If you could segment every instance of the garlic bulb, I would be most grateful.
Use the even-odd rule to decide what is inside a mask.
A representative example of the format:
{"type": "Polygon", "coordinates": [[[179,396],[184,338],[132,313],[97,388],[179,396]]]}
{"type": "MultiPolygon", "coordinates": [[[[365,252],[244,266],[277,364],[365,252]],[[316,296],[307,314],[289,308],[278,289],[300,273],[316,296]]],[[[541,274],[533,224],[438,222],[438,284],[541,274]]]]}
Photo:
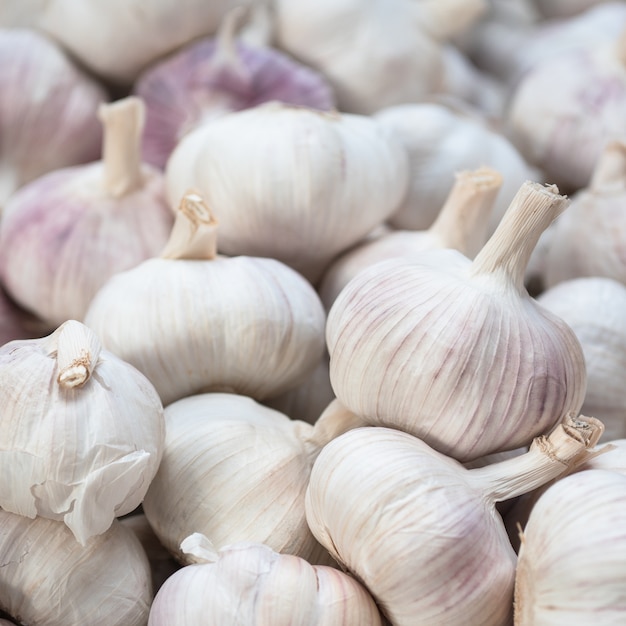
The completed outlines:
{"type": "Polygon", "coordinates": [[[584,276],[598,276],[612,278],[626,285],[626,260],[622,251],[626,245],[626,141],[611,141],[607,145],[595,167],[593,177],[588,188],[582,189],[573,199],[571,208],[555,222],[544,264],[544,281],[548,288],[563,281],[584,276]]]}
{"type": "Polygon", "coordinates": [[[507,118],[510,135],[514,143],[529,162],[542,169],[548,178],[568,191],[577,190],[589,184],[593,170],[607,142],[616,137],[626,135],[626,123],[623,113],[626,102],[626,30],[616,42],[576,50],[556,56],[534,66],[519,83],[512,97],[507,118]]]}
{"type": "Polygon", "coordinates": [[[380,125],[369,117],[320,111],[273,102],[222,117],[193,131],[182,140],[169,160],[166,172],[167,191],[171,202],[176,202],[189,187],[199,190],[213,209],[220,224],[219,251],[229,255],[242,254],[275,258],[300,272],[314,284],[332,258],[366,235],[396,210],[405,192],[408,181],[407,155],[399,141],[386,135],[380,125]]]}
{"type": "Polygon", "coordinates": [[[623,375],[626,364],[626,286],[609,278],[590,277],[564,281],[542,293],[538,298],[539,303],[570,326],[581,344],[585,360],[587,375],[587,388],[582,411],[601,420],[605,426],[604,438],[608,441],[626,436],[626,390],[624,386],[623,375]]]}
{"type": "Polygon", "coordinates": [[[230,258],[217,255],[216,221],[200,196],[190,193],[183,197],[169,242],[159,258],[149,259],[133,269],[115,275],[101,288],[90,305],[84,321],[100,336],[105,347],[135,366],[151,380],[165,405],[183,397],[206,391],[232,391],[260,399],[277,395],[298,384],[315,368],[324,351],[325,312],[317,294],[302,276],[275,259],[242,256],[230,258]]]}
{"type": "Polygon", "coordinates": [[[200,624],[218,624],[222,626],[245,626],[266,624],[274,626],[345,626],[352,624],[363,626],[383,626],[378,609],[366,589],[352,577],[332,567],[311,565],[304,560],[295,556],[279,554],[260,543],[238,543],[216,551],[207,538],[196,532],[184,541],[182,547],[194,560],[194,565],[187,566],[168,579],[156,596],[150,612],[148,626],[196,626],[200,624]]]}
{"type": "Polygon", "coordinates": [[[350,249],[334,261],[324,275],[318,289],[323,303],[328,311],[340,292],[358,272],[380,261],[397,257],[408,257],[429,250],[447,248],[454,248],[472,259],[485,243],[490,214],[496,197],[502,184],[502,178],[498,172],[489,168],[481,168],[477,170],[457,172],[455,182],[436,220],[427,230],[419,231],[397,230],[365,242],[350,249]]]}
{"type": "Polygon", "coordinates": [[[48,0],[37,21],[37,27],[52,36],[93,72],[111,82],[129,84],[133,82],[142,70],[155,60],[200,36],[215,34],[225,15],[236,5],[248,8],[258,4],[264,4],[263,0],[213,0],[209,2],[201,0],[160,0],[147,4],[142,0],[110,0],[105,4],[67,0],[48,0]]]}
{"type": "Polygon", "coordinates": [[[79,545],[69,530],[60,522],[39,518],[31,519],[0,510],[0,606],[20,623],[32,626],[62,626],[75,625],[104,626],[146,626],[152,597],[149,563],[139,541],[132,533],[116,520],[107,532],[94,538],[84,547],[79,545]]]}
{"type": "Polygon", "coordinates": [[[527,179],[539,180],[539,176],[529,168],[510,141],[500,134],[490,130],[484,123],[460,114],[440,104],[407,104],[384,109],[374,116],[390,134],[404,145],[409,155],[410,173],[408,190],[400,205],[388,221],[395,227],[402,229],[423,230],[432,225],[445,201],[455,172],[485,166],[494,167],[502,176],[502,186],[495,203],[490,224],[490,231],[494,230],[521,184],[527,179]]]}
{"type": "Polygon", "coordinates": [[[571,418],[564,420],[549,436],[536,439],[528,453],[478,469],[468,470],[450,458],[436,452],[419,439],[397,430],[384,428],[357,428],[339,436],[325,446],[315,462],[306,496],[306,517],[313,533],[338,561],[364,583],[394,626],[507,626],[511,614],[516,560],[501,519],[495,509],[495,502],[514,497],[566,472],[570,466],[584,460],[586,448],[594,446],[603,427],[593,418],[571,418]]]}
{"type": "Polygon", "coordinates": [[[282,553],[292,554],[317,563],[330,563],[328,554],[311,535],[305,519],[304,496],[313,462],[322,447],[336,435],[356,425],[362,425],[362,421],[347,411],[331,407],[315,426],[295,420],[257,403],[250,398],[233,394],[214,393],[188,397],[171,404],[166,409],[166,439],[163,460],[142,504],[145,514],[160,542],[184,565],[190,562],[180,549],[181,540],[196,531],[206,534],[218,548],[239,541],[261,542],[282,553]]]}
{"type": "Polygon", "coordinates": [[[165,198],[163,176],[158,170],[141,163],[140,146],[145,111],[142,102],[136,97],[101,106],[100,115],[104,125],[103,159],[94,163],[57,170],[29,183],[13,195],[6,206],[0,226],[0,274],[7,290],[16,301],[54,327],[69,319],[82,319],[93,296],[111,275],[137,265],[145,259],[157,255],[166,243],[174,220],[165,198]]]}
{"type": "Polygon", "coordinates": [[[9,342],[0,348],[0,402],[3,408],[0,418],[0,462],[3,479],[0,483],[0,505],[4,510],[32,518],[38,516],[64,521],[80,544],[85,545],[90,538],[106,531],[115,517],[129,513],[140,504],[157,469],[163,452],[164,432],[163,409],[156,392],[143,375],[111,353],[103,351],[95,334],[77,321],[67,321],[47,338],[9,342]]]}
{"type": "Polygon", "coordinates": [[[485,0],[439,0],[435,2],[404,0],[364,0],[336,2],[313,0],[276,0],[275,5],[275,36],[277,46],[308,65],[320,71],[328,78],[336,93],[340,110],[354,113],[371,114],[381,108],[405,102],[415,102],[441,88],[443,71],[442,42],[469,26],[486,8],[485,0]]]}
{"type": "Polygon", "coordinates": [[[97,159],[101,136],[101,130],[96,117],[97,106],[107,99],[104,89],[74,66],[61,50],[47,38],[28,29],[0,29],[0,89],[3,101],[0,116],[0,209],[4,206],[10,195],[27,182],[56,169],[97,159]]]}
{"type": "Polygon", "coordinates": [[[463,462],[491,453],[528,445],[532,438],[551,429],[564,413],[580,410],[585,395],[586,375],[582,349],[572,330],[564,322],[536,304],[522,285],[527,260],[541,232],[567,205],[567,199],[557,193],[556,187],[529,183],[523,184],[498,228],[473,261],[453,250],[428,251],[420,257],[382,261],[362,271],[344,288],[329,312],[326,334],[330,360],[331,383],[339,402],[371,424],[401,428],[425,440],[430,446],[463,462]]]}
{"type": "Polygon", "coordinates": [[[272,48],[250,46],[240,39],[236,40],[236,23],[241,11],[232,10],[225,18],[215,39],[206,39],[189,45],[179,52],[149,68],[137,80],[133,90],[145,101],[147,108],[147,120],[143,151],[146,161],[164,169],[167,160],[181,138],[195,127],[229,112],[253,107],[261,103],[274,100],[328,111],[334,107],[334,97],[325,79],[311,69],[292,60],[287,56],[272,48]]]}
{"type": "Polygon", "coordinates": [[[528,626],[538,624],[549,626],[603,624],[623,624],[626,619],[626,477],[618,473],[601,470],[588,470],[565,477],[555,483],[539,498],[532,511],[523,532],[515,585],[515,626],[528,626]]]}

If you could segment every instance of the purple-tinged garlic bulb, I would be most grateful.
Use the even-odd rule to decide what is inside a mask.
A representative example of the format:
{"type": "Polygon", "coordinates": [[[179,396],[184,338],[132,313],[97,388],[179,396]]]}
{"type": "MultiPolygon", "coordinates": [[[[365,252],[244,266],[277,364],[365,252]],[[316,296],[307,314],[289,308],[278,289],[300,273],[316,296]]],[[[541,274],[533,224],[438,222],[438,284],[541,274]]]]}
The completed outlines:
{"type": "Polygon", "coordinates": [[[330,86],[321,75],[272,48],[252,46],[240,39],[236,40],[235,23],[239,12],[233,11],[227,15],[216,38],[193,43],[169,58],[157,63],[143,73],[135,84],[134,91],[146,103],[147,117],[143,143],[144,160],[163,169],[168,158],[182,137],[197,126],[227,113],[253,107],[272,100],[324,110],[334,109],[335,103],[330,86]]]}
{"type": "Polygon", "coordinates": [[[98,155],[101,139],[101,128],[96,115],[98,106],[108,99],[104,89],[76,67],[53,41],[34,31],[23,29],[0,29],[0,91],[3,95],[0,116],[0,211],[12,193],[26,183],[48,172],[65,167],[94,160],[98,155]]]}
{"type": "Polygon", "coordinates": [[[538,305],[524,289],[524,274],[530,253],[544,229],[565,209],[569,201],[554,187],[528,182],[521,187],[496,231],[472,261],[455,250],[434,250],[410,257],[379,262],[360,272],[341,292],[329,312],[326,331],[331,383],[340,403],[373,425],[394,427],[411,433],[441,452],[462,461],[529,444],[532,438],[551,429],[566,412],[579,412],[585,396],[586,376],[583,352],[574,332],[561,320],[538,305]]]}
{"type": "Polygon", "coordinates": [[[99,113],[105,129],[102,161],[57,170],[33,181],[15,193],[7,204],[0,226],[0,275],[7,291],[17,303],[55,327],[69,319],[82,320],[93,296],[109,277],[158,254],[167,242],[174,220],[165,197],[163,175],[159,170],[141,162],[140,149],[144,115],[143,103],[137,98],[132,97],[102,106],[99,113]]]}

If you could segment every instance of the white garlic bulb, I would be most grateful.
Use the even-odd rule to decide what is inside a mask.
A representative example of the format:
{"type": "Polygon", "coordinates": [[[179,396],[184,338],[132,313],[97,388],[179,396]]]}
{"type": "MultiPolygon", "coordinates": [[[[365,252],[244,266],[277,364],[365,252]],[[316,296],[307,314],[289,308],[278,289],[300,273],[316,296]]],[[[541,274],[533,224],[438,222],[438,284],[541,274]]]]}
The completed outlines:
{"type": "Polygon", "coordinates": [[[214,393],[188,397],[171,404],[166,409],[166,439],[163,460],[143,502],[144,512],[155,533],[166,548],[183,564],[190,563],[180,549],[181,540],[196,531],[206,534],[218,548],[239,541],[253,541],[263,543],[280,552],[295,555],[316,563],[331,562],[327,552],[311,535],[305,520],[304,496],[313,462],[323,445],[338,434],[363,422],[345,410],[330,408],[314,427],[261,405],[248,397],[232,394],[214,393]]]}
{"type": "Polygon", "coordinates": [[[453,248],[472,259],[482,247],[487,237],[489,218],[496,197],[502,184],[502,176],[491,168],[481,168],[476,170],[457,173],[455,182],[435,222],[427,229],[414,231],[396,230],[362,243],[348,250],[333,261],[320,282],[318,290],[323,303],[328,311],[340,292],[360,271],[377,262],[396,257],[408,257],[432,249],[453,248]]]}
{"type": "Polygon", "coordinates": [[[297,270],[314,283],[333,257],[361,239],[396,210],[405,192],[408,180],[407,155],[399,141],[387,136],[380,124],[368,117],[320,111],[273,102],[222,117],[191,132],[181,141],[168,162],[166,173],[167,192],[171,202],[175,204],[188,188],[200,190],[220,222],[219,251],[229,255],[242,254],[275,258],[297,270]]]}
{"type": "Polygon", "coordinates": [[[0,606],[20,623],[32,626],[58,626],[79,625],[100,626],[146,626],[153,596],[148,559],[139,541],[132,532],[116,520],[105,533],[94,538],[85,546],[80,546],[65,525],[60,522],[40,518],[30,519],[0,510],[0,606]]]}
{"type": "Polygon", "coordinates": [[[524,289],[524,274],[528,258],[542,230],[567,207],[568,200],[558,194],[555,187],[529,183],[523,184],[498,228],[472,262],[455,250],[434,250],[410,258],[381,261],[358,274],[339,295],[329,313],[326,332],[330,361],[330,379],[338,401],[371,424],[403,429],[425,440],[430,446],[463,462],[491,453],[528,445],[532,438],[551,429],[565,412],[579,412],[585,395],[586,375],[582,349],[572,330],[564,322],[538,305],[524,289]]]}
{"type": "Polygon", "coordinates": [[[548,288],[563,281],[586,276],[609,277],[626,285],[626,260],[622,251],[626,245],[626,141],[616,141],[608,143],[596,165],[589,187],[583,189],[573,197],[570,209],[555,222],[544,262],[544,282],[548,288]]]}
{"type": "Polygon", "coordinates": [[[400,205],[388,221],[396,228],[422,230],[432,225],[445,201],[455,172],[485,166],[494,167],[502,176],[502,186],[495,202],[490,223],[490,231],[494,230],[521,184],[527,179],[540,180],[538,173],[530,169],[516,149],[506,137],[490,129],[485,122],[456,112],[440,104],[424,104],[398,105],[381,110],[374,116],[390,134],[404,145],[409,155],[410,171],[408,190],[400,205]]]}
{"type": "Polygon", "coordinates": [[[105,90],[73,64],[53,41],[30,29],[0,29],[0,90],[2,94],[2,109],[0,113],[0,133],[2,137],[0,148],[0,209],[18,188],[40,176],[56,169],[90,161],[97,157],[101,139],[101,129],[96,116],[97,107],[107,99],[105,90]]]}
{"type": "Polygon", "coordinates": [[[183,197],[169,242],[159,258],[149,259],[133,269],[114,275],[94,297],[84,321],[99,335],[105,347],[135,366],[151,380],[165,405],[183,397],[206,391],[232,391],[260,399],[276,395],[298,384],[315,368],[324,351],[325,312],[317,294],[308,282],[295,271],[275,259],[244,256],[230,258],[217,255],[216,221],[201,197],[193,192],[183,197]]]}
{"type": "Polygon", "coordinates": [[[147,108],[147,120],[142,153],[147,161],[163,169],[170,155],[182,137],[196,127],[229,112],[253,107],[265,102],[274,100],[324,110],[334,109],[334,96],[327,82],[320,74],[272,48],[249,45],[236,35],[237,24],[241,11],[232,10],[224,19],[219,31],[214,39],[205,39],[189,44],[177,53],[149,67],[135,82],[134,92],[145,101],[147,108]]]}
{"type": "Polygon", "coordinates": [[[436,452],[419,439],[395,429],[381,428],[357,428],[339,436],[325,446],[315,462],[306,496],[306,516],[313,533],[338,561],[364,583],[394,626],[507,626],[511,617],[516,558],[494,504],[530,490],[567,471],[572,464],[582,462],[587,448],[594,446],[603,427],[594,418],[566,418],[548,437],[539,437],[527,453],[483,468],[468,470],[450,458],[436,452]]]}
{"type": "Polygon", "coordinates": [[[608,441],[626,436],[626,390],[624,386],[623,375],[626,362],[626,286],[612,279],[599,277],[590,277],[564,281],[545,291],[538,298],[539,304],[558,316],[572,328],[582,347],[587,371],[587,388],[582,411],[601,420],[605,426],[604,439],[608,441]]]}
{"type": "Polygon", "coordinates": [[[626,475],[604,470],[586,470],[560,479],[542,494],[532,510],[522,536],[515,586],[515,626],[529,626],[539,624],[543,626],[586,626],[590,624],[613,625],[623,624],[626,620],[626,475]]]}
{"type": "Polygon", "coordinates": [[[359,0],[355,1],[277,0],[275,4],[275,36],[278,47],[323,73],[330,81],[336,93],[340,110],[362,114],[371,114],[381,108],[405,102],[416,102],[441,88],[443,71],[442,42],[468,27],[487,8],[484,0],[439,0],[435,2],[407,0],[359,0]]]}
{"type": "Polygon", "coordinates": [[[200,624],[213,624],[223,626],[249,626],[253,624],[279,626],[383,626],[380,613],[366,589],[352,577],[332,567],[311,565],[303,559],[291,555],[279,554],[263,544],[253,543],[239,543],[216,550],[204,535],[195,533],[183,541],[182,547],[196,563],[185,567],[168,579],[156,596],[150,611],[148,626],[196,626],[200,624]]]}
{"type": "Polygon", "coordinates": [[[103,159],[89,164],[59,169],[29,183],[16,192],[7,203],[0,224],[0,275],[7,290],[16,301],[54,327],[69,319],[82,320],[93,296],[109,277],[159,253],[167,242],[174,219],[165,197],[163,176],[161,172],[141,162],[140,146],[145,112],[143,103],[136,96],[101,106],[99,113],[104,126],[103,159]]]}
{"type": "Polygon", "coordinates": [[[617,41],[574,50],[559,55],[537,64],[526,73],[516,88],[511,100],[507,118],[509,134],[513,142],[528,161],[543,170],[548,178],[570,193],[589,185],[593,170],[607,142],[614,138],[626,135],[626,123],[623,113],[626,102],[626,29],[617,41]]]}
{"type": "Polygon", "coordinates": [[[4,510],[32,518],[38,516],[64,521],[81,545],[85,545],[90,538],[106,531],[115,517],[129,513],[141,503],[161,459],[165,437],[163,408],[154,388],[142,374],[114,355],[102,349],[95,334],[77,321],[67,321],[50,336],[41,339],[13,341],[0,347],[0,402],[3,408],[0,418],[0,462],[3,479],[0,483],[0,505],[4,510]]]}

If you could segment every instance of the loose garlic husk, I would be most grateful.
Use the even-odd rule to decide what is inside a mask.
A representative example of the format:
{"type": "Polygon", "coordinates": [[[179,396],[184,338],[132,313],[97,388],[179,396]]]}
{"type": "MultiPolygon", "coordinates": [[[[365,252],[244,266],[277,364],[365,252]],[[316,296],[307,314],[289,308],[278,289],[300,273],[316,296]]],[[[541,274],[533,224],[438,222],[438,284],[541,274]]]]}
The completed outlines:
{"type": "Polygon", "coordinates": [[[155,390],[144,376],[112,354],[103,350],[95,334],[77,321],[67,321],[49,336],[40,339],[9,342],[0,348],[0,403],[3,408],[0,418],[0,460],[3,479],[0,483],[0,505],[4,510],[32,518],[39,516],[65,522],[80,544],[85,545],[90,538],[106,531],[116,517],[130,512],[141,503],[161,459],[165,437],[163,409],[155,390]]]}
{"type": "Polygon", "coordinates": [[[199,189],[220,221],[219,249],[223,254],[265,256],[279,260],[300,272],[314,284],[332,258],[365,236],[396,210],[405,192],[408,181],[407,155],[399,141],[387,136],[380,124],[368,117],[320,111],[273,102],[222,117],[193,131],[182,140],[168,162],[166,173],[168,196],[175,203],[187,188],[199,189]]]}
{"type": "Polygon", "coordinates": [[[533,508],[522,535],[515,585],[515,626],[561,626],[565,624],[576,626],[624,624],[626,620],[626,475],[604,470],[586,470],[560,479],[543,493],[533,508]]]}
{"type": "Polygon", "coordinates": [[[55,43],[34,31],[23,29],[0,29],[0,91],[2,95],[2,109],[0,115],[0,211],[12,193],[23,185],[46,173],[56,169],[90,161],[97,158],[101,137],[101,130],[96,117],[97,107],[107,99],[105,90],[92,79],[75,67],[55,43]]]}
{"type": "Polygon", "coordinates": [[[365,242],[352,248],[333,261],[320,282],[318,290],[322,301],[328,311],[343,288],[361,271],[379,261],[397,257],[410,257],[428,250],[453,248],[470,258],[474,257],[486,241],[490,214],[496,197],[502,185],[502,176],[491,168],[481,168],[476,170],[457,172],[455,182],[436,220],[427,230],[419,231],[397,230],[365,242]]]}
{"type": "Polygon", "coordinates": [[[328,314],[326,335],[330,359],[330,380],[338,401],[371,424],[399,428],[424,439],[432,447],[459,460],[468,461],[487,454],[528,445],[532,438],[552,428],[563,413],[579,411],[585,395],[586,375],[582,349],[572,330],[561,320],[541,307],[528,295],[523,284],[526,263],[541,232],[567,205],[567,199],[557,193],[556,187],[527,182],[520,189],[500,225],[473,261],[453,250],[428,251],[419,258],[384,260],[359,273],[342,291],[328,314]]]}
{"type": "Polygon", "coordinates": [[[514,146],[505,136],[491,130],[483,121],[460,114],[440,104],[406,104],[387,108],[380,111],[374,116],[390,134],[404,145],[409,155],[410,175],[408,189],[400,205],[388,221],[394,227],[403,229],[422,230],[432,225],[445,201],[455,172],[485,166],[492,167],[502,174],[502,186],[495,203],[490,223],[490,231],[494,230],[521,184],[527,179],[539,180],[540,176],[527,165],[514,146]]]}
{"type": "Polygon", "coordinates": [[[330,81],[337,95],[340,110],[360,114],[371,114],[384,107],[406,102],[415,102],[441,89],[443,70],[443,42],[469,26],[486,8],[485,0],[440,0],[436,2],[404,0],[371,0],[320,2],[316,0],[276,0],[275,5],[275,33],[276,45],[291,55],[323,73],[330,81]]]}
{"type": "Polygon", "coordinates": [[[334,97],[329,85],[321,75],[272,48],[251,46],[236,36],[237,24],[241,11],[233,10],[225,18],[216,37],[191,44],[172,56],[152,66],[139,77],[133,91],[145,101],[147,108],[147,120],[143,146],[144,157],[149,162],[163,169],[170,155],[183,136],[198,126],[227,113],[252,107],[273,100],[324,110],[334,109],[334,97]]]}
{"type": "Polygon", "coordinates": [[[547,287],[552,287],[563,281],[586,276],[609,277],[626,285],[626,262],[623,251],[626,244],[626,141],[616,141],[608,142],[595,168],[589,187],[582,190],[573,198],[571,206],[554,224],[544,262],[544,282],[547,287]]]}
{"type": "Polygon", "coordinates": [[[602,421],[605,426],[604,439],[608,441],[626,436],[626,391],[623,378],[626,362],[626,286],[612,279],[599,277],[591,277],[564,281],[542,293],[537,300],[544,307],[559,317],[572,328],[581,345],[585,359],[587,375],[587,390],[581,411],[586,414],[593,415],[602,421]]]}
{"type": "Polygon", "coordinates": [[[277,395],[298,384],[315,368],[324,351],[325,312],[317,294],[303,277],[275,259],[243,256],[229,258],[217,255],[217,223],[207,205],[198,194],[191,192],[183,196],[171,237],[161,257],[147,260],[135,268],[112,277],[94,297],[84,321],[97,332],[105,347],[135,366],[151,380],[165,405],[184,397],[206,391],[231,391],[260,399],[277,395]]]}
{"type": "Polygon", "coordinates": [[[576,50],[556,56],[536,65],[527,72],[516,88],[511,100],[507,118],[510,138],[527,160],[544,171],[547,178],[570,192],[583,188],[589,184],[595,166],[607,142],[617,137],[626,135],[626,121],[623,114],[626,103],[626,29],[617,41],[576,50]]]}
{"type": "Polygon", "coordinates": [[[30,519],[0,510],[0,607],[22,624],[33,626],[67,626],[71,625],[108,626],[146,626],[153,594],[150,577],[150,566],[139,540],[116,520],[107,532],[92,539],[85,547],[81,547],[63,523],[42,518],[30,519]]]}
{"type": "Polygon", "coordinates": [[[271,625],[276,626],[383,626],[380,613],[366,589],[352,577],[332,567],[311,565],[304,560],[295,556],[279,554],[263,544],[253,543],[239,543],[225,547],[217,551],[208,539],[196,532],[184,540],[182,547],[196,563],[185,567],[167,580],[156,596],[151,608],[148,626],[196,626],[200,624],[231,626],[271,625]]]}
{"type": "Polygon", "coordinates": [[[167,241],[174,219],[165,198],[163,175],[160,171],[141,162],[140,149],[145,110],[141,99],[130,97],[101,107],[99,113],[104,126],[103,160],[58,170],[29,183],[14,194],[7,204],[0,225],[0,274],[8,292],[21,305],[55,327],[69,319],[82,320],[92,298],[109,277],[159,253],[167,241]]]}
{"type": "Polygon", "coordinates": [[[573,465],[582,462],[602,431],[601,423],[591,418],[569,416],[549,436],[537,438],[526,454],[478,469],[468,470],[450,458],[436,452],[419,439],[397,430],[385,428],[357,428],[337,437],[325,446],[315,462],[306,496],[306,516],[313,533],[338,561],[364,583],[394,626],[507,626],[511,615],[516,557],[495,507],[495,503],[524,493],[565,472],[573,465]]]}
{"type": "Polygon", "coordinates": [[[350,428],[362,425],[362,421],[342,408],[330,407],[314,426],[301,421],[293,420],[244,396],[216,393],[187,397],[166,407],[166,439],[163,460],[143,502],[145,515],[160,541],[183,564],[190,563],[180,548],[181,541],[195,531],[206,534],[217,548],[239,541],[262,542],[277,551],[298,556],[315,563],[331,563],[327,552],[312,536],[305,521],[304,496],[314,459],[328,440],[350,428]]]}

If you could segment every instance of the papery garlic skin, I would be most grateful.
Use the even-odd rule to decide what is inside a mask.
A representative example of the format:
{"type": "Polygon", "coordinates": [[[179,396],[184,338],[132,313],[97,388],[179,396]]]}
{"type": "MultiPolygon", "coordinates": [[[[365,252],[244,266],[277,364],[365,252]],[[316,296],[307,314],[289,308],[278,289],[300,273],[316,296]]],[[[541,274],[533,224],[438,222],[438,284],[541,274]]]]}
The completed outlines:
{"type": "Polygon", "coordinates": [[[622,36],[620,40],[579,50],[556,56],[534,66],[519,83],[511,99],[507,120],[509,135],[516,146],[528,161],[543,170],[547,178],[570,192],[583,188],[589,184],[594,167],[608,141],[626,134],[626,124],[623,113],[626,102],[626,67],[623,50],[626,37],[622,36]]]}
{"type": "Polygon", "coordinates": [[[400,229],[423,230],[432,225],[445,201],[457,171],[489,166],[497,170],[502,176],[502,186],[496,199],[490,223],[490,232],[493,232],[520,186],[526,180],[541,180],[540,175],[529,167],[512,143],[503,135],[491,130],[484,121],[462,115],[442,105],[425,103],[397,105],[380,110],[374,116],[390,134],[403,144],[408,152],[410,172],[408,190],[401,203],[388,221],[393,226],[400,229]]]}
{"type": "Polygon", "coordinates": [[[3,479],[0,485],[0,506],[8,511],[32,518],[40,516],[65,522],[80,544],[85,545],[89,539],[106,531],[115,517],[129,513],[141,503],[161,459],[165,437],[163,410],[159,397],[147,379],[134,368],[100,347],[98,337],[77,321],[68,321],[51,335],[41,339],[9,342],[0,348],[0,393],[3,410],[0,419],[0,461],[3,479]]]}
{"type": "Polygon", "coordinates": [[[623,374],[626,364],[626,286],[612,279],[599,277],[590,277],[564,281],[545,291],[538,298],[538,303],[565,321],[575,333],[581,345],[585,359],[587,375],[587,388],[582,412],[597,417],[605,424],[604,440],[608,441],[626,436],[626,391],[624,387],[623,374]]]}
{"type": "Polygon", "coordinates": [[[573,331],[561,320],[538,305],[523,288],[523,276],[529,254],[540,233],[567,205],[566,199],[534,182],[523,185],[499,228],[472,262],[454,250],[428,251],[416,257],[383,261],[360,272],[342,291],[329,312],[326,331],[331,383],[339,402],[371,424],[399,428],[425,440],[432,447],[459,460],[468,461],[487,454],[528,445],[532,438],[550,429],[562,415],[570,411],[579,412],[585,395],[586,375],[582,349],[573,331]],[[544,203],[542,210],[534,202],[544,203]]]}
{"type": "Polygon", "coordinates": [[[201,623],[228,626],[246,626],[270,624],[274,626],[345,626],[352,624],[363,626],[382,626],[381,617],[371,597],[363,586],[347,574],[328,566],[314,566],[295,556],[279,554],[262,544],[239,543],[221,549],[213,562],[203,562],[185,567],[167,580],[156,596],[150,611],[149,626],[196,626],[201,623]]]}
{"type": "Polygon", "coordinates": [[[330,561],[327,553],[312,536],[306,523],[304,511],[304,495],[313,461],[321,446],[306,442],[312,437],[313,427],[301,421],[291,420],[283,414],[254,402],[251,398],[233,394],[213,393],[188,397],[171,404],[166,409],[166,435],[164,456],[157,473],[148,490],[143,505],[147,519],[162,543],[183,564],[191,563],[178,546],[187,536],[196,531],[206,535],[217,548],[239,541],[253,541],[263,543],[282,553],[292,554],[317,563],[330,561]]]}
{"type": "Polygon", "coordinates": [[[394,212],[402,199],[408,182],[407,154],[398,140],[388,136],[377,122],[366,116],[325,112],[273,102],[225,116],[193,131],[181,141],[168,162],[166,173],[167,194],[173,206],[188,188],[196,189],[202,194],[220,222],[219,250],[224,254],[262,256],[275,258],[297,270],[314,284],[332,258],[365,236],[394,212]]]}
{"type": "Polygon", "coordinates": [[[176,54],[149,68],[139,77],[134,86],[134,92],[147,103],[147,119],[143,152],[147,162],[164,169],[170,155],[182,137],[196,127],[227,113],[253,107],[272,100],[326,110],[334,109],[334,98],[330,87],[321,75],[272,48],[251,46],[240,40],[224,43],[217,38],[191,44],[176,54]],[[226,45],[233,49],[221,51],[221,47],[226,45]]]}
{"type": "Polygon", "coordinates": [[[132,532],[115,521],[107,532],[91,540],[87,546],[81,547],[63,523],[41,518],[31,519],[0,510],[0,607],[21,623],[33,626],[63,626],[85,624],[92,626],[143,626],[147,623],[152,597],[149,563],[139,541],[132,532]]]}
{"type": "Polygon", "coordinates": [[[626,475],[602,470],[587,470],[562,478],[543,493],[533,508],[523,532],[516,578],[515,597],[515,626],[529,626],[537,624],[544,626],[587,626],[594,623],[603,626],[623,624],[626,618],[626,475]]]}
{"type": "Polygon", "coordinates": [[[53,41],[33,30],[17,29],[0,29],[0,87],[3,103],[0,113],[0,132],[2,139],[0,150],[0,209],[18,188],[44,174],[60,168],[91,161],[97,158],[101,139],[101,128],[96,116],[98,105],[108,99],[104,89],[76,67],[53,41]]]}

